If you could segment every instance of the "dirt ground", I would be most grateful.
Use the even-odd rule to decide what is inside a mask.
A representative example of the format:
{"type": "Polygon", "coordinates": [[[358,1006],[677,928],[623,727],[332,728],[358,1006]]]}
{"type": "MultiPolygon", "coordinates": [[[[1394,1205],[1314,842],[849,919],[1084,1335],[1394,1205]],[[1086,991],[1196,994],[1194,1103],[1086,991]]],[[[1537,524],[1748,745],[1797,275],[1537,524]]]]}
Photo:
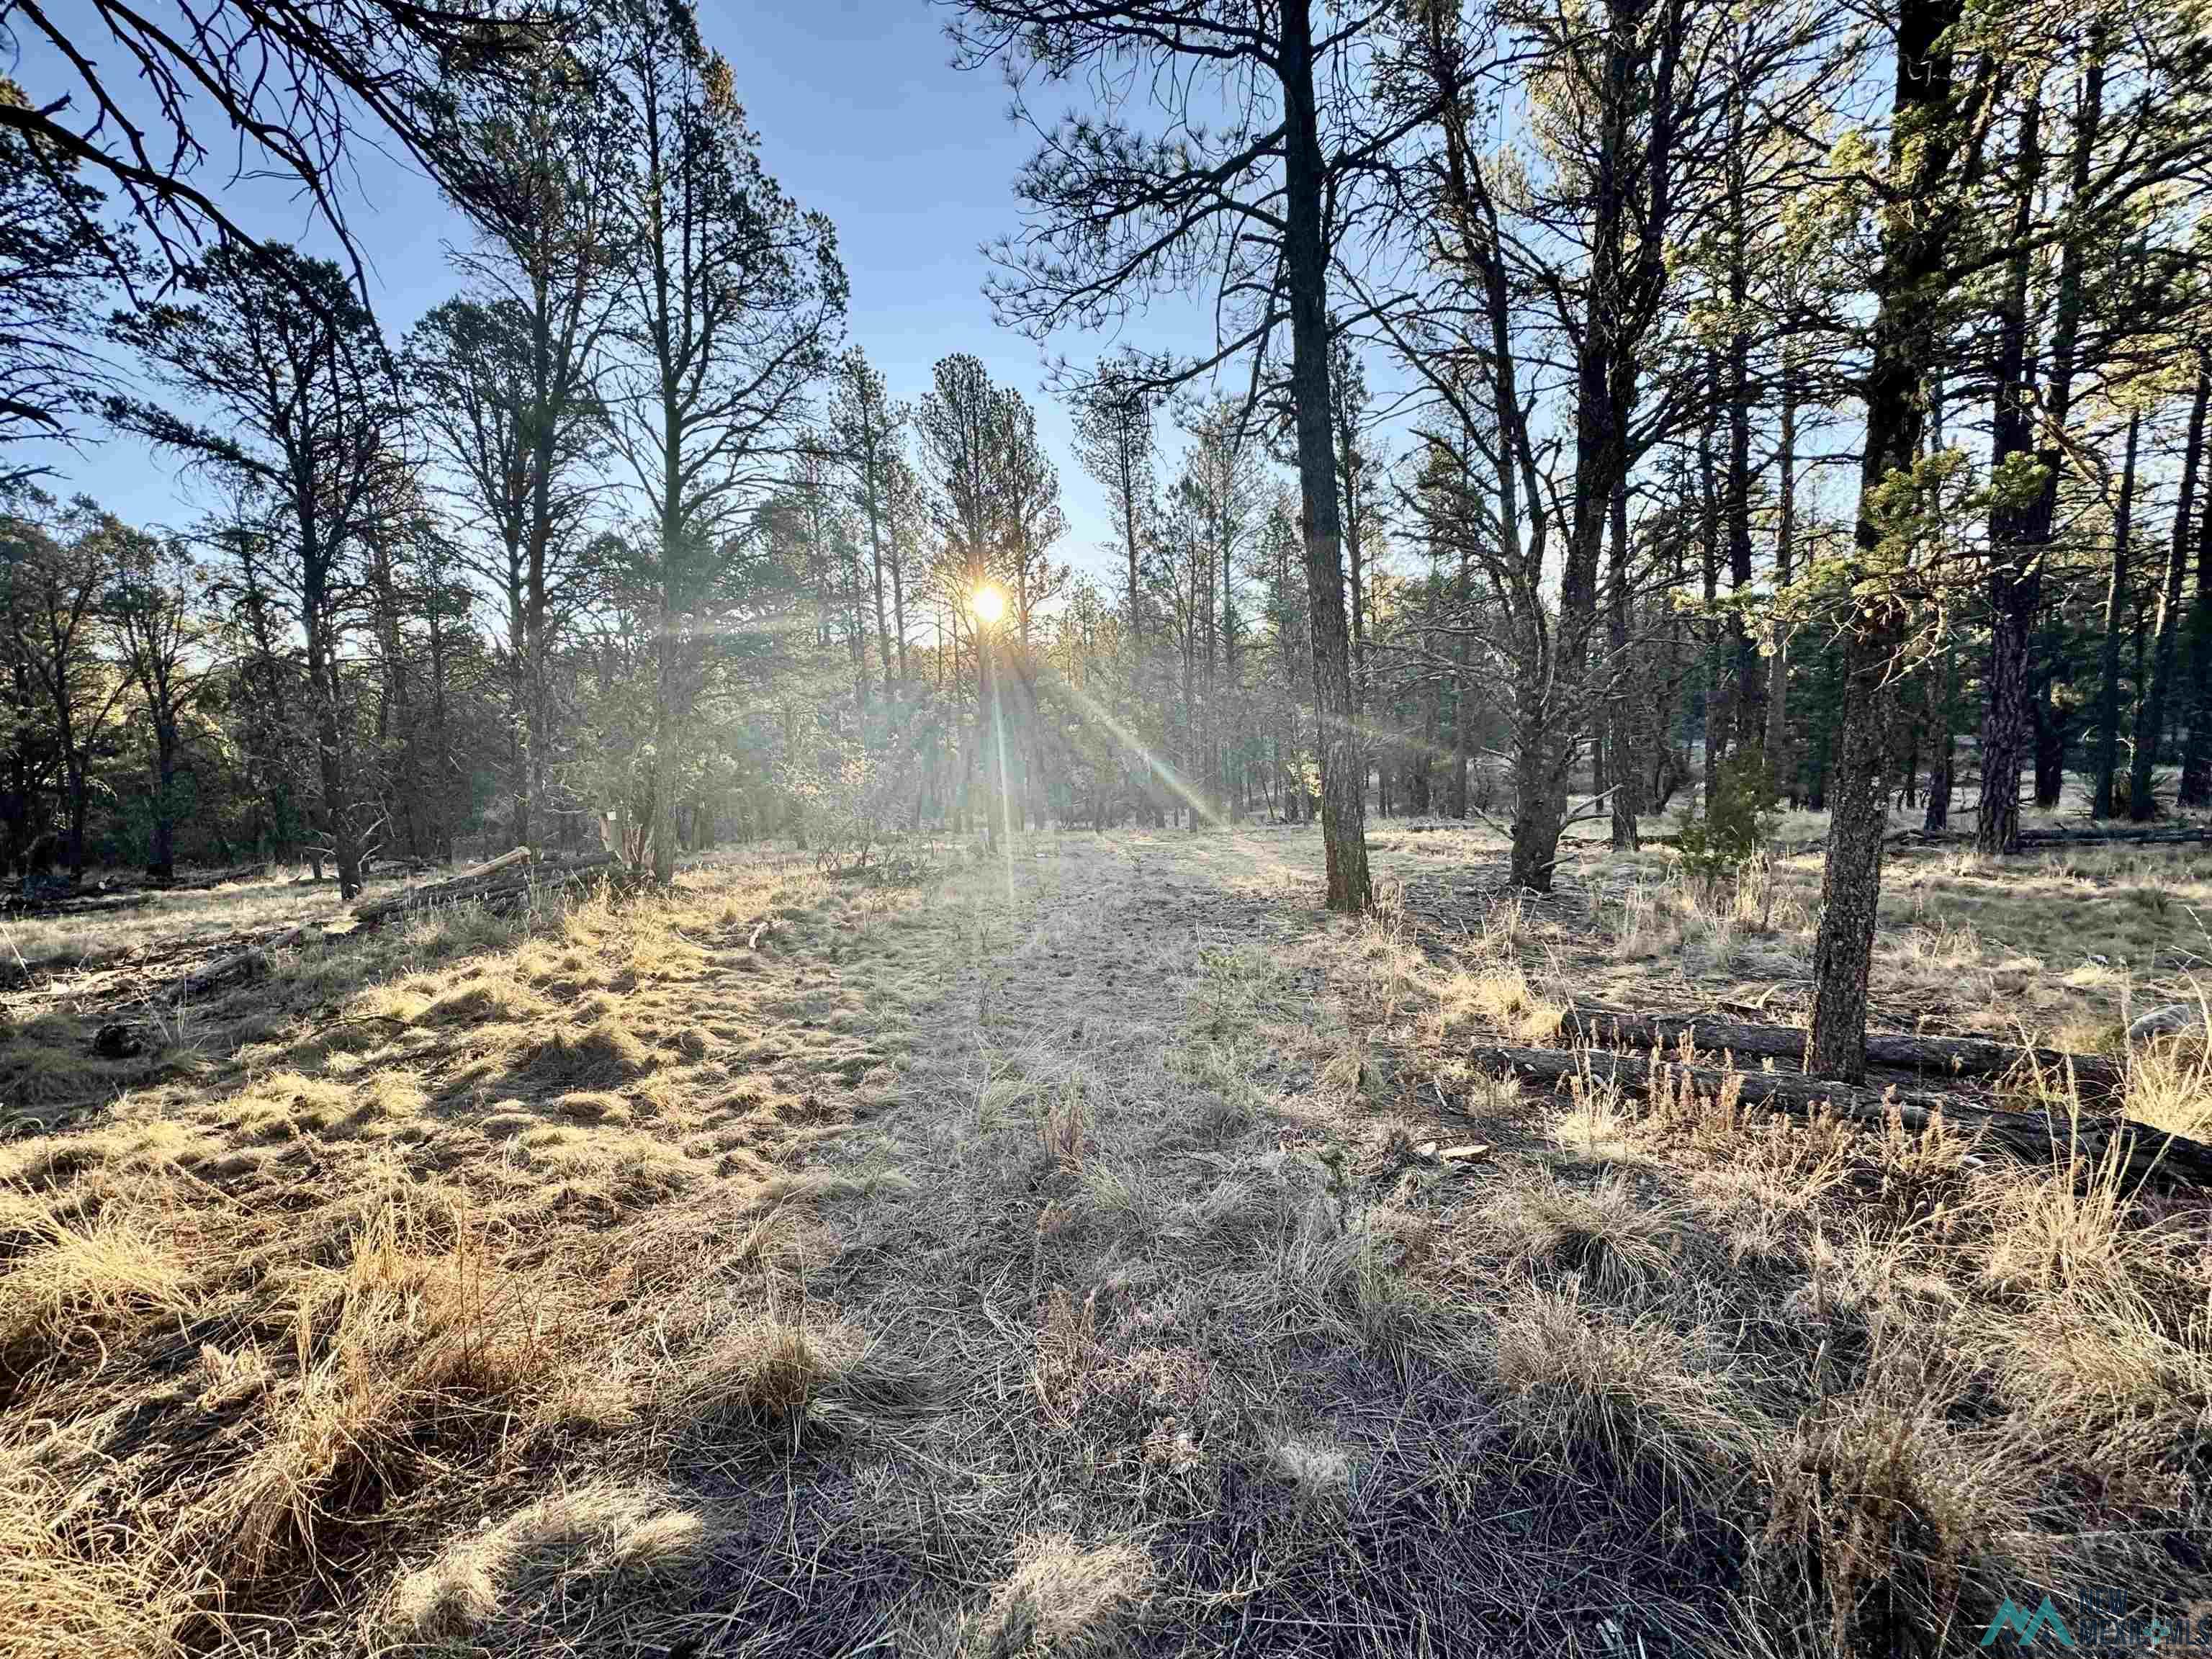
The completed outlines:
{"type": "MultiPolygon", "coordinates": [[[[1577,849],[1553,898],[1507,893],[1503,842],[1455,823],[1373,824],[1382,903],[1357,923],[1323,912],[1311,830],[1036,834],[1000,860],[942,845],[896,882],[829,881],[790,851],[702,860],[666,898],[586,902],[513,921],[452,912],[361,939],[337,930],[202,1008],[134,1006],[109,960],[52,964],[6,997],[0,1075],[0,1653],[836,1654],[1929,1652],[1971,1650],[1999,1601],[2027,1586],[2119,1588],[2143,1606],[2205,1598],[2212,1412],[2212,1238],[2202,1196],[2133,1190],[2093,1166],[2022,1170],[1949,1133],[1759,1120],[1667,1085],[1522,1097],[1467,1066],[1473,1040],[1544,1040],[1543,1010],[1570,996],[1786,1022],[1804,1010],[1817,860],[1795,860],[1721,895],[1686,889],[1665,854],[1577,849]],[[90,1056],[89,1032],[122,1018],[146,1036],[137,1054],[90,1056]]],[[[2166,848],[1988,865],[1916,853],[1892,866],[1876,982],[1877,1023],[2113,1047],[2131,1009],[2195,997],[2212,859],[2166,848]]],[[[2205,1135],[2204,1043],[2183,1038],[2138,1060],[2130,1110],[2205,1135]]]]}

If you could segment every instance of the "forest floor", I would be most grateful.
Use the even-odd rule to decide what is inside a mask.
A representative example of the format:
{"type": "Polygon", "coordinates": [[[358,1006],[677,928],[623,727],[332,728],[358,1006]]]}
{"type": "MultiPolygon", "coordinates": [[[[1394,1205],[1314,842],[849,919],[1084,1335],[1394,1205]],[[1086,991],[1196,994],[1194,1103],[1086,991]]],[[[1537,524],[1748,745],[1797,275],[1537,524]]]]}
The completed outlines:
{"type": "MultiPolygon", "coordinates": [[[[1517,1094],[1468,1066],[1472,1042],[1548,1042],[1567,997],[1789,1022],[1805,1010],[1817,858],[1787,861],[1721,897],[1685,889],[1667,855],[1576,848],[1551,898],[1508,891],[1502,841],[1456,823],[1373,823],[1382,903],[1358,922],[1323,912],[1312,830],[1035,834],[997,862],[961,853],[890,884],[828,880],[790,853],[704,859],[666,896],[553,905],[515,920],[450,911],[361,938],[335,928],[202,1007],[134,1014],[112,952],[58,953],[0,1007],[0,1653],[98,1656],[184,1652],[657,1655],[1793,1653],[1972,1650],[2001,1599],[2090,1589],[2212,1617],[2212,1224],[2204,1194],[2131,1190],[2106,1169],[2014,1164],[1953,1132],[1772,1120],[1665,1089],[1517,1094]],[[96,1025],[146,1021],[139,1054],[89,1055],[96,1025]]],[[[2131,1008],[2199,998],[2212,854],[2165,847],[1988,861],[1922,850],[1891,860],[1875,984],[1877,1025],[2015,1034],[2112,1050],[2131,1008]]],[[[2212,1085],[2201,1032],[2136,1055],[2128,1109],[2212,1139],[2212,1085]]],[[[198,937],[155,917],[142,935],[170,960],[198,937]]]]}

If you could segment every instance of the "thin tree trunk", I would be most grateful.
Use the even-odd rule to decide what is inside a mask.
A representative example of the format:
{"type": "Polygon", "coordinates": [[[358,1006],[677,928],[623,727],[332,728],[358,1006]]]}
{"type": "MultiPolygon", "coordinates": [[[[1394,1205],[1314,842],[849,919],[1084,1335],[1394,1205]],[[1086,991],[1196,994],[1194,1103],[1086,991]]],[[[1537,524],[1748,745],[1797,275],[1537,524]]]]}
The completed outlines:
{"type": "Polygon", "coordinates": [[[1450,801],[1451,815],[1464,821],[1468,810],[1468,775],[1472,747],[1473,699],[1470,671],[1471,662],[1471,575],[1469,551],[1462,545],[1459,570],[1457,620],[1461,631],[1458,637],[1457,672],[1455,682],[1454,770],[1450,801]]]}
{"type": "Polygon", "coordinates": [[[1284,248],[1292,331],[1292,392],[1301,489],[1322,780],[1327,903],[1333,909],[1360,915],[1370,907],[1372,890],[1364,829],[1364,781],[1358,775],[1359,750],[1352,723],[1355,710],[1344,606],[1341,531],[1330,428],[1327,252],[1322,234],[1323,174],[1312,64],[1310,0],[1285,0],[1281,14],[1281,71],[1285,89],[1285,175],[1284,248]]]}
{"type": "MultiPolygon", "coordinates": [[[[1719,763],[1726,747],[1729,725],[1727,705],[1733,663],[1723,665],[1719,646],[1729,627],[1717,619],[1722,522],[1714,446],[1714,422],[1710,411],[1698,431],[1698,462],[1704,613],[1706,699],[1703,775],[1703,811],[1710,816],[1717,790],[1719,763]]],[[[1711,391],[1717,392],[1717,375],[1708,374],[1711,391]]]]}
{"type": "Polygon", "coordinates": [[[1953,712],[1956,702],[1957,654],[1948,653],[1942,687],[1937,693],[1933,715],[1938,730],[1935,759],[1929,769],[1923,829],[1931,833],[1947,830],[1955,779],[1955,738],[1953,712]]]}
{"type": "MultiPolygon", "coordinates": [[[[2033,624],[2039,606],[2043,562],[2050,527],[2042,513],[2049,494],[2039,489],[2033,501],[2018,506],[2002,501],[1991,513],[1988,596],[1991,618],[1976,844],[1985,854],[2013,853],[2018,848],[2021,774],[2032,742],[2030,687],[2033,624]]],[[[2029,383],[2028,324],[2029,240],[2041,170],[2039,89],[2031,93],[2021,120],[2020,159],[2011,234],[2017,249],[2009,262],[1998,323],[1991,471],[1996,476],[2012,459],[2030,453],[2034,442],[2034,395],[2029,383]]]]}
{"type": "Polygon", "coordinates": [[[1608,639],[1612,659],[1612,718],[1609,727],[1620,746],[1609,780],[1613,791],[1610,803],[1611,843],[1615,849],[1633,850],[1638,846],[1638,816],[1641,806],[1641,754],[1645,703],[1628,674],[1629,623],[1628,568],[1629,548],[1626,480],[1617,482],[1610,506],[1608,639]]]}
{"type": "MultiPolygon", "coordinates": [[[[1751,501],[1750,434],[1753,394],[1750,373],[1748,236],[1745,197],[1745,94],[1740,83],[1731,91],[1729,125],[1729,143],[1725,165],[1729,232],[1729,290],[1732,325],[1729,343],[1729,445],[1725,504],[1731,593],[1741,599],[1753,578],[1751,501]]],[[[1737,745],[1757,749],[1765,738],[1765,675],[1758,648],[1740,609],[1730,611],[1729,631],[1733,651],[1733,739],[1737,745]]]]}
{"type": "MultiPolygon", "coordinates": [[[[2188,730],[2177,800],[2181,807],[2199,808],[2212,804],[2212,488],[2202,489],[2197,527],[2195,584],[2190,621],[2191,694],[2188,712],[2188,730]]],[[[2204,475],[2200,461],[2200,480],[2204,475]]]]}
{"type": "Polygon", "coordinates": [[[2116,508],[2101,644],[2098,741],[2092,816],[2104,819],[2113,816],[2120,718],[2120,656],[2124,628],[2128,617],[2130,592],[2129,555],[2142,416],[2139,409],[2131,412],[2127,431],[2118,501],[2116,508]]]}
{"type": "MultiPolygon", "coordinates": [[[[1797,392],[1794,368],[1785,343],[1781,370],[1780,421],[1778,453],[1776,561],[1777,588],[1786,590],[1794,578],[1796,505],[1795,479],[1797,392]]],[[[1787,708],[1790,636],[1786,631],[1779,631],[1770,663],[1765,748],[1769,777],[1778,789],[1786,790],[1794,805],[1799,794],[1794,760],[1790,751],[1787,708]]]]}
{"type": "Polygon", "coordinates": [[[178,742],[174,720],[158,713],[155,719],[156,757],[156,793],[151,841],[150,872],[163,881],[174,877],[174,794],[178,742]]]}
{"type": "Polygon", "coordinates": [[[2173,683],[2176,635],[2187,562],[2189,539],[2199,480],[2208,402],[2212,397],[2212,367],[2200,360],[2184,454],[2179,493],[2156,615],[2154,644],[2148,684],[2138,706],[2130,778],[2129,817],[2135,822],[2147,821],[2154,815],[2153,776],[2173,683]]]}

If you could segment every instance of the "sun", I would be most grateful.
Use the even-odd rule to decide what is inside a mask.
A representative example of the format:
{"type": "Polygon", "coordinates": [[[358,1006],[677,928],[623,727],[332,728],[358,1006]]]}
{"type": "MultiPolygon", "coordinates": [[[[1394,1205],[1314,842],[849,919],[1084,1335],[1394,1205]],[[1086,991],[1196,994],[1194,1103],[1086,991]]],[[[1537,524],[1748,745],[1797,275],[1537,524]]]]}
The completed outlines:
{"type": "Polygon", "coordinates": [[[1006,597],[1001,590],[994,585],[984,584],[976,588],[972,596],[972,607],[977,617],[986,624],[995,625],[1003,618],[1006,611],[1006,597]]]}

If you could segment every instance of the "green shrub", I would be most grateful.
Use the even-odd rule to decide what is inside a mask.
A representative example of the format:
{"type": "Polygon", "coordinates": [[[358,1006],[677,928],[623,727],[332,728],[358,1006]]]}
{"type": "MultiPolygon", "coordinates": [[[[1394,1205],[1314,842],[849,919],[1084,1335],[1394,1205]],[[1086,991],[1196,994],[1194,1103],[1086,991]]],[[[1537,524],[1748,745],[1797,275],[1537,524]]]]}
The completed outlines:
{"type": "Polygon", "coordinates": [[[1707,884],[1737,877],[1746,865],[1760,855],[1777,827],[1776,793],[1761,751],[1745,749],[1724,757],[1719,763],[1715,785],[1702,818],[1694,816],[1686,805],[1679,821],[1678,845],[1686,876],[1707,884]]]}

